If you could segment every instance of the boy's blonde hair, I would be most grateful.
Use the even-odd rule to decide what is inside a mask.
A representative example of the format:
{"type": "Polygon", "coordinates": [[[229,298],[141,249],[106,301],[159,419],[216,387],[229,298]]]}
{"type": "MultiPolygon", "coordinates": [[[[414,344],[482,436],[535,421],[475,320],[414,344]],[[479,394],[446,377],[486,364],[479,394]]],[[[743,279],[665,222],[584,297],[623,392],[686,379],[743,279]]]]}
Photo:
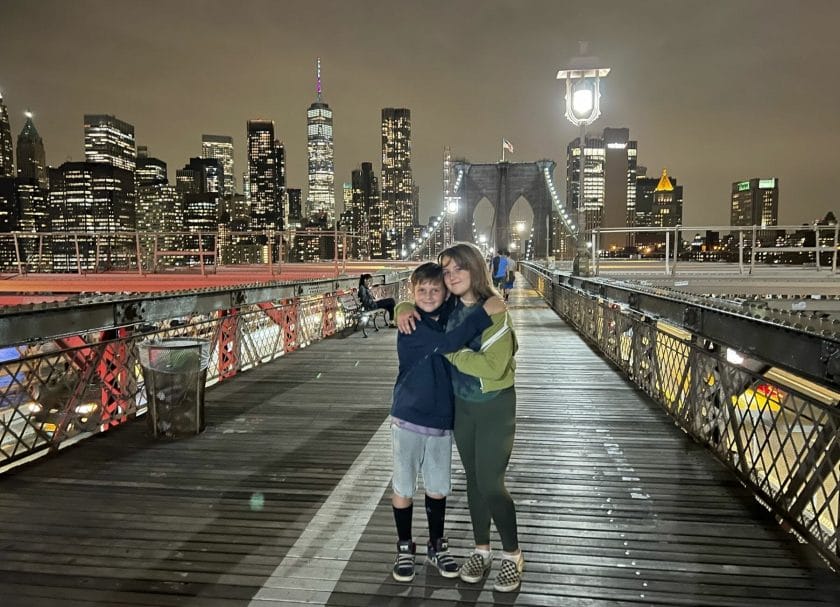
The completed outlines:
{"type": "Polygon", "coordinates": [[[466,242],[459,242],[442,251],[437,258],[441,266],[445,266],[444,260],[451,260],[470,273],[471,288],[479,298],[485,299],[495,296],[500,296],[499,292],[493,287],[488,265],[485,261],[480,249],[474,244],[466,242]]]}

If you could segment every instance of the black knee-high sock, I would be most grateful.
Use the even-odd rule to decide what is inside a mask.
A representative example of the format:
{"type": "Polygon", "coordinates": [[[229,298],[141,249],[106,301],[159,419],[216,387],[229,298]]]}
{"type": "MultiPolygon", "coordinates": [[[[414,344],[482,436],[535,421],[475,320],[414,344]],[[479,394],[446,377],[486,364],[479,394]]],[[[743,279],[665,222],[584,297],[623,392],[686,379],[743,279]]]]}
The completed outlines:
{"type": "Polygon", "coordinates": [[[412,538],[412,527],[413,505],[410,505],[406,508],[399,508],[393,507],[394,518],[396,524],[399,541],[410,541],[412,538]]]}
{"type": "Polygon", "coordinates": [[[446,503],[446,498],[435,499],[427,495],[425,497],[425,507],[427,516],[429,531],[429,538],[432,543],[444,536],[445,515],[446,503]]]}

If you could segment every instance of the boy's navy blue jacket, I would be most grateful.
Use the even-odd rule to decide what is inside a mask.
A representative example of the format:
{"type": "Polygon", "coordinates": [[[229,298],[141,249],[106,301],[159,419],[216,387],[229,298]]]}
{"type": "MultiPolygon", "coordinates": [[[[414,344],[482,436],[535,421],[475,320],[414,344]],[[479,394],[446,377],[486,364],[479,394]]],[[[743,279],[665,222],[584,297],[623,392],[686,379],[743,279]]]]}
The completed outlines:
{"type": "Polygon", "coordinates": [[[492,321],[481,305],[460,324],[446,334],[445,320],[452,305],[447,300],[439,320],[434,320],[426,313],[418,309],[422,318],[416,324],[416,329],[409,335],[399,334],[397,344],[399,371],[394,391],[391,415],[406,422],[431,428],[452,429],[454,421],[454,401],[449,364],[442,355],[459,349],[491,325],[492,321]]]}

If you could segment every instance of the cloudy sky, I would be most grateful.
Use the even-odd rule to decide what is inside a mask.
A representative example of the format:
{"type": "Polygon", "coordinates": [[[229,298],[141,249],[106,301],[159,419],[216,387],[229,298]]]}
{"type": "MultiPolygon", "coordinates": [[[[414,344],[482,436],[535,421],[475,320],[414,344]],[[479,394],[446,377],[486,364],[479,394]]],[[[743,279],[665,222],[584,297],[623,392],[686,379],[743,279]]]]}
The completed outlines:
{"type": "Polygon", "coordinates": [[[387,106],[411,108],[414,176],[421,188],[421,218],[441,208],[441,159],[444,146],[475,163],[498,161],[503,135],[515,145],[514,161],[556,160],[558,182],[564,182],[566,145],[577,132],[563,117],[563,87],[554,76],[578,51],[579,39],[613,71],[602,85],[602,117],[594,127],[627,127],[638,144],[640,163],[657,175],[664,166],[685,188],[685,224],[728,223],[728,198],[732,180],[779,176],[781,223],[801,223],[840,209],[837,176],[840,158],[839,2],[832,0],[635,0],[631,1],[499,0],[176,0],[1,0],[0,87],[11,116],[14,138],[23,126],[23,110],[31,108],[51,165],[83,158],[83,113],[110,113],[135,125],[137,142],[168,163],[170,175],[199,152],[202,132],[234,136],[238,175],[245,169],[245,124],[250,117],[272,119],[287,150],[289,187],[306,187],[306,109],[314,99],[314,62],[321,56],[325,99],[334,110],[337,185],[364,160],[379,165],[380,110],[387,106]]]}

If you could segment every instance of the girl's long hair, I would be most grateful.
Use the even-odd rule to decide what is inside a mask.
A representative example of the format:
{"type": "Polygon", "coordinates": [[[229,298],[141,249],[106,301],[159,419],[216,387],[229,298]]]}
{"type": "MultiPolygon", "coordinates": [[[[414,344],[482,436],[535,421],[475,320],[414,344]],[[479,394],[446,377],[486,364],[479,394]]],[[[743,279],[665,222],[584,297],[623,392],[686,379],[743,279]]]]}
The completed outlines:
{"type": "Polygon", "coordinates": [[[359,280],[359,289],[363,286],[365,286],[365,282],[367,279],[373,277],[368,273],[364,273],[360,275],[359,280]]]}
{"type": "Polygon", "coordinates": [[[499,292],[493,287],[488,265],[485,261],[479,248],[475,244],[464,242],[459,242],[442,251],[438,257],[438,264],[445,266],[444,260],[451,260],[470,273],[471,288],[477,297],[484,299],[494,296],[500,296],[499,292]]]}

